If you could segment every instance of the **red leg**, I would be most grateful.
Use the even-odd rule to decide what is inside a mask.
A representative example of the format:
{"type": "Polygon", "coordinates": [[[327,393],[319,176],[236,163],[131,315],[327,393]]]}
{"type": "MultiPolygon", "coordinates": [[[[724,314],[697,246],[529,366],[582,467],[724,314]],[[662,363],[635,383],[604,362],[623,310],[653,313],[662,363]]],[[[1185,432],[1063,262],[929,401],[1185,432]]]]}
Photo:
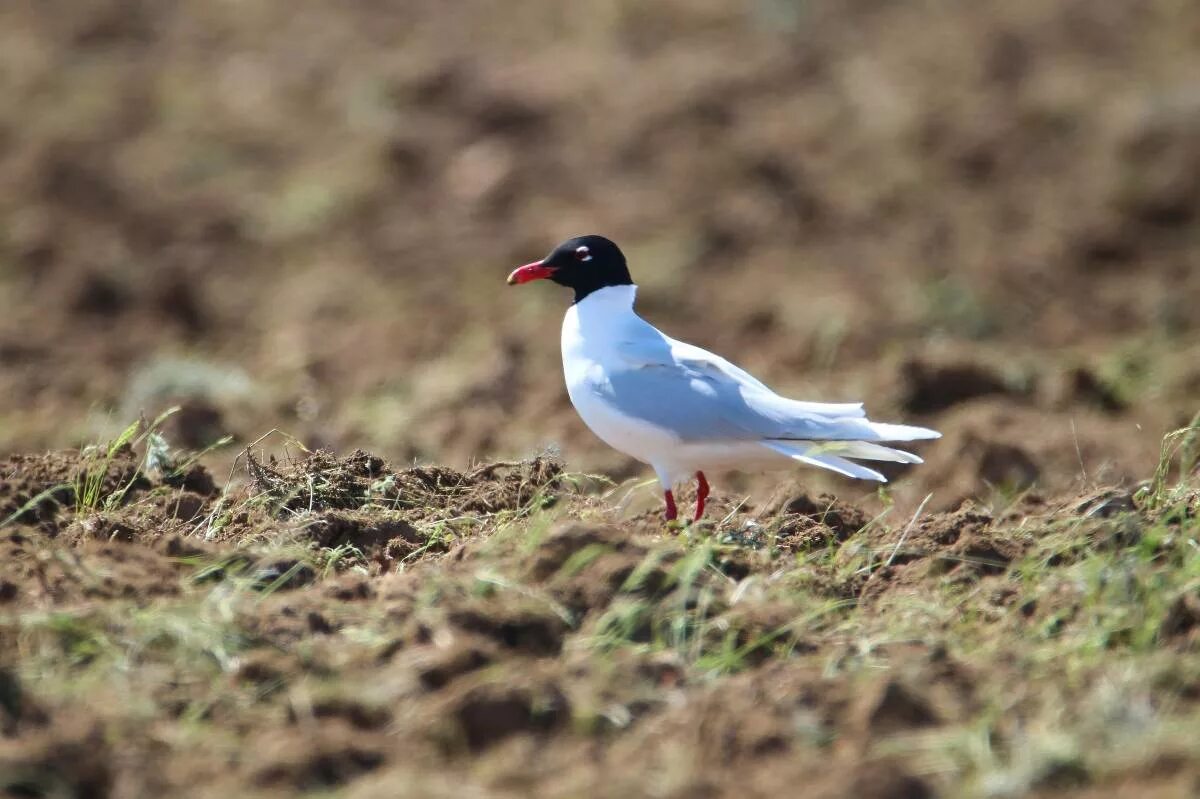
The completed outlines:
{"type": "Polygon", "coordinates": [[[665,490],[666,514],[666,521],[674,521],[677,519],[678,515],[676,504],[671,490],[665,490]]]}
{"type": "Polygon", "coordinates": [[[703,517],[706,501],[710,492],[710,488],[703,472],[699,470],[696,474],[698,481],[697,502],[695,516],[694,520],[698,522],[703,517]]]}

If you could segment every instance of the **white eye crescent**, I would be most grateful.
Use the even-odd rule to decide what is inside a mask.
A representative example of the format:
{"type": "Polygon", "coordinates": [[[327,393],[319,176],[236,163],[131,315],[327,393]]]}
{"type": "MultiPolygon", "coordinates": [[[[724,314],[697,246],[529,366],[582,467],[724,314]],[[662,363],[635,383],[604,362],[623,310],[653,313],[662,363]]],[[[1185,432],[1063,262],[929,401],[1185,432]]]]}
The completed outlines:
{"type": "Polygon", "coordinates": [[[575,253],[577,260],[584,262],[589,262],[592,258],[589,248],[586,246],[580,246],[576,248],[575,253]]]}

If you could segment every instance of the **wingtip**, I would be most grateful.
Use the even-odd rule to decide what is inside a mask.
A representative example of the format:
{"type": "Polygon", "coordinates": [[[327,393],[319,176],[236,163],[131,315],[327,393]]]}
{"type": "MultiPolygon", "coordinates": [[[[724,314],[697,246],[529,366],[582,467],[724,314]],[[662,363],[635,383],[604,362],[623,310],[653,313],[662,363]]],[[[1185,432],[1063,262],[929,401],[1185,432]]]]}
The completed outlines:
{"type": "Polygon", "coordinates": [[[899,424],[868,422],[870,428],[878,438],[872,440],[887,441],[903,441],[934,440],[942,437],[941,433],[933,429],[916,426],[899,424]]]}

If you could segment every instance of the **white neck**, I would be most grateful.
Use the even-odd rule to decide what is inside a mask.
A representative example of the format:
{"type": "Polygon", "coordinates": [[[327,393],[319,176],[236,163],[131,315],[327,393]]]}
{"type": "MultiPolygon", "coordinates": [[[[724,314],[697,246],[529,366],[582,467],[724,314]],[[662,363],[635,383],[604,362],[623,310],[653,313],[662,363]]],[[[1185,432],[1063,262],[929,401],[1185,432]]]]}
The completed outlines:
{"type": "Polygon", "coordinates": [[[562,347],[565,367],[569,374],[572,366],[586,370],[588,363],[607,360],[609,350],[631,330],[646,325],[632,310],[637,288],[633,285],[608,286],[591,293],[579,302],[572,304],[565,315],[562,333],[562,347]]]}
{"type": "Polygon", "coordinates": [[[637,285],[619,285],[602,288],[591,293],[574,305],[581,322],[602,322],[614,315],[624,314],[632,310],[636,296],[637,285]]]}

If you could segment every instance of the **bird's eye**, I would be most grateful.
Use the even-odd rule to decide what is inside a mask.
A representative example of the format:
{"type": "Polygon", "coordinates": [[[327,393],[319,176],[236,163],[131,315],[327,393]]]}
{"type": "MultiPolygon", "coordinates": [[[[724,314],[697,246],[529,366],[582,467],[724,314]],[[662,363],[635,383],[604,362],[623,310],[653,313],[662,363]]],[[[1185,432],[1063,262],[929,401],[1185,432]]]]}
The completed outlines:
{"type": "Polygon", "coordinates": [[[575,256],[578,261],[587,262],[592,259],[589,248],[586,246],[578,246],[575,251],[575,256]]]}

